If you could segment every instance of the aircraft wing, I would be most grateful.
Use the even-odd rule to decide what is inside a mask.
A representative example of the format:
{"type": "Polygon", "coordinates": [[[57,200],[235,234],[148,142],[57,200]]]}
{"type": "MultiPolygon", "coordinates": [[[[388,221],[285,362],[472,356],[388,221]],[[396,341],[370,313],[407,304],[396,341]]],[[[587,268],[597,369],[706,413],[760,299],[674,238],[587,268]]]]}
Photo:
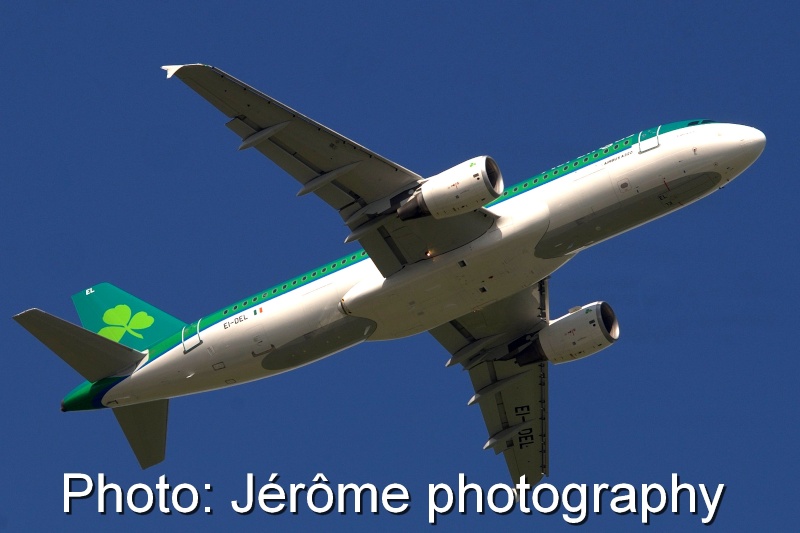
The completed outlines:
{"type": "Polygon", "coordinates": [[[175,65],[162,67],[169,77],[177,77],[230,118],[226,125],[242,139],[239,149],[255,148],[292,176],[302,185],[297,195],[314,193],[338,212],[350,230],[346,243],[357,239],[384,276],[389,276],[404,266],[451,250],[470,242],[487,231],[495,219],[487,210],[480,210],[445,219],[426,217],[402,221],[396,215],[396,208],[424,181],[421,176],[381,156],[322,125],[214,67],[203,65],[175,65]]]}
{"type": "Polygon", "coordinates": [[[544,475],[548,475],[548,365],[546,361],[520,366],[515,362],[514,355],[527,347],[533,334],[546,325],[549,319],[546,279],[533,289],[527,289],[484,308],[437,327],[429,332],[452,354],[447,366],[462,364],[469,372],[475,392],[468,405],[478,403],[490,436],[483,448],[503,454],[514,484],[524,475],[528,484],[536,484],[544,475]]]}

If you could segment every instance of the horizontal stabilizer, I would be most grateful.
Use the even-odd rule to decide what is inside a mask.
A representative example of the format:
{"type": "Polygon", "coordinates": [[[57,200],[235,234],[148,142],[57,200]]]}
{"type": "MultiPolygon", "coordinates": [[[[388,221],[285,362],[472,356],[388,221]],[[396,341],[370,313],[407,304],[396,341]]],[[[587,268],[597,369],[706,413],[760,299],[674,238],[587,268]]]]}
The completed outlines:
{"type": "Polygon", "coordinates": [[[155,401],[116,408],[112,410],[126,437],[142,469],[150,467],[163,461],[165,456],[169,399],[155,401]]]}
{"type": "Polygon", "coordinates": [[[95,382],[104,378],[133,371],[147,354],[127,347],[38,309],[30,309],[13,317],[16,321],[60,357],[88,381],[95,382]]]}

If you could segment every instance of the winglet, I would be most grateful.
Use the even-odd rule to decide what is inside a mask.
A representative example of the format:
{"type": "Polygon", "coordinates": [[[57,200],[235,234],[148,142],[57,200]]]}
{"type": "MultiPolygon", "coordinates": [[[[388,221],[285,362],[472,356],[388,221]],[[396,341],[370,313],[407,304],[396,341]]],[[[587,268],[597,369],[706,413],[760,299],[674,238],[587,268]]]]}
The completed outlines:
{"type": "Polygon", "coordinates": [[[177,73],[176,72],[185,67],[203,67],[213,69],[212,66],[199,63],[194,64],[174,65],[167,65],[160,67],[167,72],[167,80],[177,73]]]}
{"type": "Polygon", "coordinates": [[[167,75],[167,79],[171,78],[177,71],[185,65],[166,65],[161,67],[161,69],[166,71],[167,75]]]}

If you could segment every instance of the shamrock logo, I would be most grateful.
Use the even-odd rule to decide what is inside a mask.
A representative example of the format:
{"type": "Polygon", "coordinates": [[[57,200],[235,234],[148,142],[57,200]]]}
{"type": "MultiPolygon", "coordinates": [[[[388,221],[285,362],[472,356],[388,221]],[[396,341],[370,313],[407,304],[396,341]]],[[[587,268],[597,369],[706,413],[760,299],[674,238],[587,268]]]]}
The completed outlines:
{"type": "Polygon", "coordinates": [[[126,332],[142,340],[143,336],[135,330],[140,330],[148,328],[154,324],[154,318],[143,311],[138,312],[132,316],[132,312],[129,306],[120,304],[113,308],[106,310],[103,316],[103,320],[108,326],[101,329],[98,334],[114,341],[119,342],[126,332]]]}

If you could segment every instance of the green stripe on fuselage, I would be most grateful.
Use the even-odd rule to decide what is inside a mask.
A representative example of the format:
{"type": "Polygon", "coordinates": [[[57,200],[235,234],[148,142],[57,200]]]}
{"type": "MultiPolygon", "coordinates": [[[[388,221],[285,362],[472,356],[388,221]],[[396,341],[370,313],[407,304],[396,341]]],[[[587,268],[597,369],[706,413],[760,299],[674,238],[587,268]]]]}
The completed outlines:
{"type": "MultiPolygon", "coordinates": [[[[305,285],[334,272],[368,258],[364,249],[305,273],[247,298],[200,319],[200,328],[201,332],[225,319],[230,314],[260,304],[305,285]]],[[[589,165],[612,156],[637,144],[639,132],[613,143],[534,176],[509,188],[497,199],[486,206],[494,205],[557,179],[589,165]]],[[[150,361],[167,351],[181,342],[180,331],[150,349],[150,361]]],[[[658,131],[660,135],[698,123],[700,120],[674,122],[662,125],[658,131]]],[[[185,328],[187,332],[197,331],[197,321],[185,328]]]]}
{"type": "MultiPolygon", "coordinates": [[[[363,249],[355,252],[239,301],[200,319],[200,332],[212,327],[230,315],[263,303],[301,287],[353,264],[360,262],[369,257],[363,249]]],[[[492,206],[551,182],[557,179],[637,145],[639,132],[584,155],[540,173],[505,190],[501,196],[486,206],[492,206]]],[[[69,411],[101,408],[100,400],[105,393],[124,378],[108,378],[93,384],[86,382],[69,393],[62,403],[62,409],[69,411]]],[[[182,332],[178,331],[148,348],[148,364],[170,350],[180,345],[182,341],[182,332]]],[[[706,122],[699,119],[664,124],[658,128],[658,135],[706,122]]],[[[198,331],[196,321],[185,328],[188,336],[198,331]]]]}
{"type": "MultiPolygon", "coordinates": [[[[352,265],[368,259],[368,256],[364,250],[360,250],[352,254],[345,256],[288,280],[237,302],[200,319],[200,332],[204,331],[225,319],[230,315],[252,308],[327,276],[352,265]]],[[[181,330],[149,348],[147,364],[182,343],[181,330]]],[[[187,336],[193,335],[197,330],[197,322],[194,322],[186,327],[187,336]]]]}
{"type": "Polygon", "coordinates": [[[101,404],[102,397],[114,386],[124,379],[124,377],[114,377],[110,378],[105,378],[93,383],[86,381],[76,387],[63,398],[61,405],[61,410],[65,412],[70,411],[74,411],[100,409],[106,407],[101,404]]]}
{"type": "MultiPolygon", "coordinates": [[[[536,175],[505,190],[500,197],[485,206],[490,207],[540,186],[544,185],[564,176],[637,145],[640,133],[636,133],[584,155],[554,167],[549,170],[536,175]]],[[[706,121],[699,119],[695,120],[675,122],[641,131],[641,133],[653,131],[657,131],[659,136],[675,130],[698,124],[706,121]]]]}

